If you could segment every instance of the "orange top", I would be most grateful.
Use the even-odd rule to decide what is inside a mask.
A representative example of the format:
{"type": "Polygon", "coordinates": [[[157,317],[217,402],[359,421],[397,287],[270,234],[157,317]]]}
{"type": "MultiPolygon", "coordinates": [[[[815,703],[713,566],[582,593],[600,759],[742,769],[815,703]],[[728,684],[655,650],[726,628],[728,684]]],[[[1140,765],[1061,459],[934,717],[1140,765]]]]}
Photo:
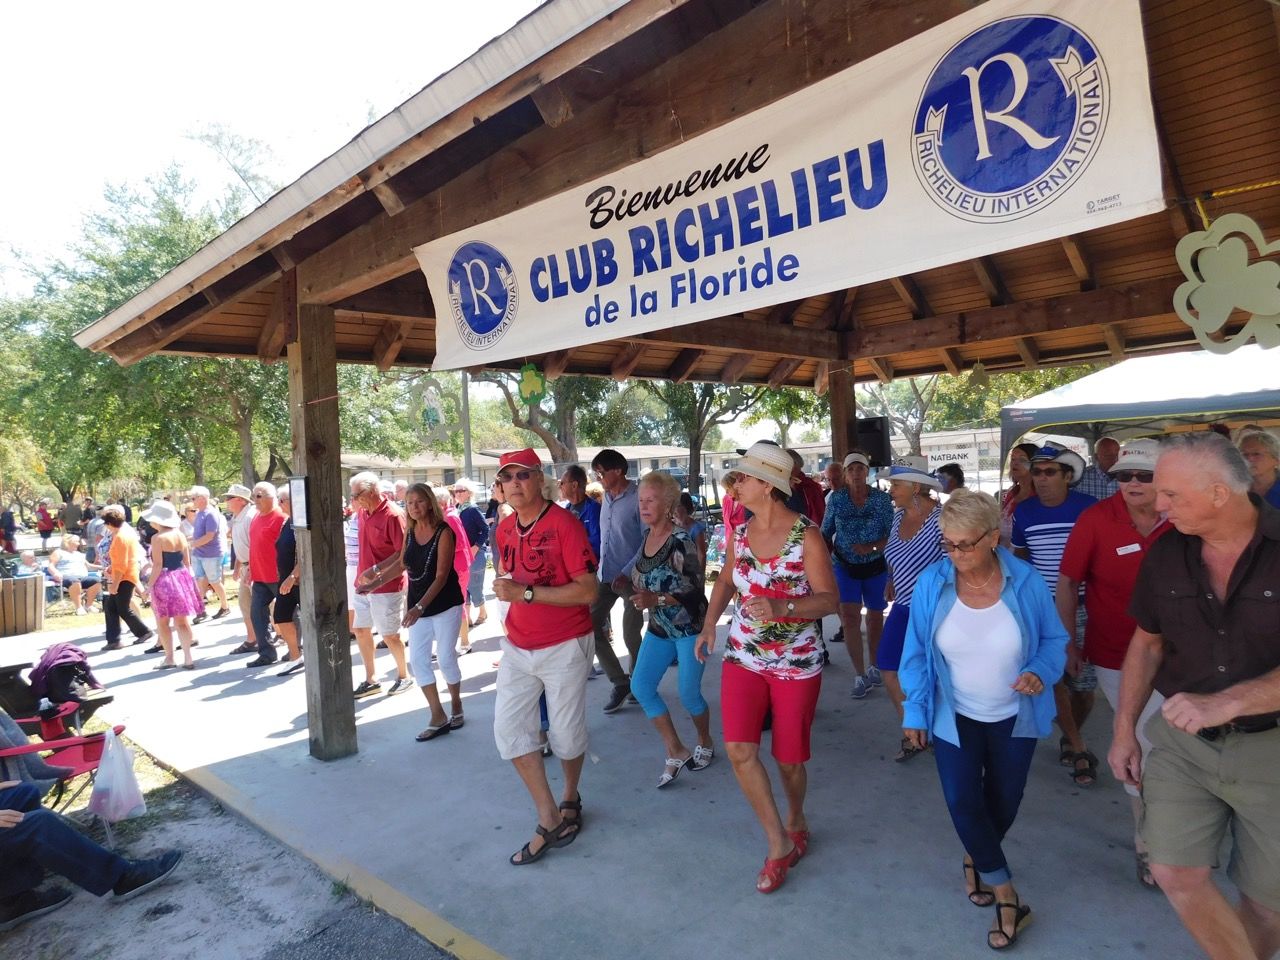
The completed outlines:
{"type": "Polygon", "coordinates": [[[139,583],[139,574],[142,557],[141,545],[136,533],[132,528],[126,525],[116,529],[108,554],[109,564],[109,577],[114,584],[126,582],[139,583]]]}

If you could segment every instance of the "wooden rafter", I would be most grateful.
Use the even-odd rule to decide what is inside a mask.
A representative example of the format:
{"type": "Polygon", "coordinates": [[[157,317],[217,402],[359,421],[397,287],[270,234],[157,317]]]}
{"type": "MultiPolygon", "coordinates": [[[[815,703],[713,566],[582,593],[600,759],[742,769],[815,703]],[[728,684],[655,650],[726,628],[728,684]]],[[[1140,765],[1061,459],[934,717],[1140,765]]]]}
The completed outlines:
{"type": "Polygon", "coordinates": [[[1124,359],[1126,354],[1126,341],[1122,326],[1118,323],[1102,323],[1101,328],[1104,340],[1112,357],[1118,361],[1124,359]]]}
{"type": "Polygon", "coordinates": [[[396,318],[385,321],[374,345],[372,354],[375,365],[379,371],[385,373],[395,364],[412,326],[412,320],[404,318],[396,318]]]}
{"type": "Polygon", "coordinates": [[[768,320],[736,315],[717,319],[684,325],[645,334],[640,339],[685,347],[715,348],[780,356],[792,356],[804,359],[812,357],[835,356],[838,348],[838,335],[833,332],[786,324],[770,324],[768,320]]]}
{"type": "Polygon", "coordinates": [[[434,317],[434,307],[423,275],[419,272],[401,277],[333,304],[339,312],[366,313],[420,319],[430,319],[434,317]]]}
{"type": "Polygon", "coordinates": [[[547,380],[554,380],[563,375],[571,360],[574,350],[566,349],[547,354],[542,359],[541,368],[547,380]]]}
{"type": "Polygon", "coordinates": [[[740,380],[742,375],[750,365],[754,357],[749,353],[735,353],[729,357],[721,371],[720,380],[727,385],[736,385],[740,380]]]}
{"type": "Polygon", "coordinates": [[[826,360],[819,360],[816,365],[813,386],[814,393],[818,396],[825,395],[829,387],[829,382],[832,365],[832,361],[826,360]]]}
{"type": "Polygon", "coordinates": [[[804,299],[791,301],[775,304],[770,310],[765,319],[766,323],[778,325],[792,325],[795,314],[804,303],[804,299]]]}
{"type": "Polygon", "coordinates": [[[976,276],[991,305],[999,305],[1011,303],[1012,299],[1000,273],[991,257],[986,256],[976,258],[970,262],[976,276]]]}
{"type": "Polygon", "coordinates": [[[531,98],[545,124],[553,128],[558,127],[574,117],[573,105],[562,84],[557,81],[541,87],[531,94],[531,98]]]}
{"type": "Polygon", "coordinates": [[[404,211],[406,205],[403,199],[398,193],[392,184],[386,181],[375,184],[370,188],[374,195],[388,215],[394,217],[404,211]]]}
{"type": "Polygon", "coordinates": [[[275,260],[283,272],[295,269],[297,265],[297,261],[293,256],[287,243],[281,243],[271,248],[270,253],[275,260]]]}
{"type": "Polygon", "coordinates": [[[618,353],[614,358],[611,365],[610,374],[615,380],[623,381],[629,378],[640,361],[646,348],[644,344],[639,342],[622,343],[618,353]]]}
{"type": "Polygon", "coordinates": [[[916,282],[910,275],[890,278],[890,283],[902,302],[906,306],[913,318],[920,319],[934,315],[933,311],[926,298],[916,282]]]}
{"type": "Polygon", "coordinates": [[[894,374],[894,368],[892,362],[886,358],[868,357],[867,362],[873,372],[881,383],[889,383],[893,380],[894,374]]]}
{"type": "Polygon", "coordinates": [[[1038,367],[1040,358],[1039,349],[1034,337],[1026,336],[1016,338],[1015,345],[1026,369],[1033,370],[1038,367]]]}
{"type": "Polygon", "coordinates": [[[956,349],[947,347],[939,350],[939,355],[947,372],[954,376],[960,375],[963,371],[963,361],[959,353],[956,349]]]}
{"type": "Polygon", "coordinates": [[[1171,227],[1175,237],[1180,238],[1193,231],[1200,229],[1200,225],[1192,214],[1188,205],[1184,202],[1188,195],[1173,156],[1163,121],[1159,109],[1155,108],[1155,123],[1160,153],[1164,194],[1172,199],[1168,209],[1171,227]]]}
{"type": "Polygon", "coordinates": [[[770,389],[777,389],[785,384],[801,365],[804,361],[798,358],[783,358],[777,362],[768,377],[767,384],[770,389]]]}
{"type": "Polygon", "coordinates": [[[1060,243],[1075,276],[1079,283],[1081,290],[1094,290],[1097,285],[1092,263],[1084,247],[1082,239],[1077,236],[1067,236],[1060,239],[1060,243]]]}
{"type": "Polygon", "coordinates": [[[705,357],[707,350],[698,348],[683,348],[666,372],[664,378],[676,383],[682,383],[688,380],[697,364],[705,357]]]}

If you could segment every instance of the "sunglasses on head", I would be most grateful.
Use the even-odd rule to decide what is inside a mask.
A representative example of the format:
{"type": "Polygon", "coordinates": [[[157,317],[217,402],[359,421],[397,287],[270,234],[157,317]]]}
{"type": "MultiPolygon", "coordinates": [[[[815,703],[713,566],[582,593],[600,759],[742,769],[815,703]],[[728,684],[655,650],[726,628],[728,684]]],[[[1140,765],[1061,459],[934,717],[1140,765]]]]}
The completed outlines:
{"type": "Polygon", "coordinates": [[[523,469],[514,471],[501,475],[497,478],[499,482],[504,483],[514,480],[522,482],[529,480],[534,475],[534,471],[529,469],[523,469]]]}
{"type": "Polygon", "coordinates": [[[1064,472],[1062,468],[1057,466],[1047,466],[1043,467],[1032,467],[1030,471],[1032,476],[1055,476],[1064,472]]]}
{"type": "Polygon", "coordinates": [[[1136,480],[1140,483],[1149,484],[1153,482],[1154,477],[1152,471],[1119,470],[1111,473],[1111,477],[1119,483],[1124,484],[1136,480]]]}

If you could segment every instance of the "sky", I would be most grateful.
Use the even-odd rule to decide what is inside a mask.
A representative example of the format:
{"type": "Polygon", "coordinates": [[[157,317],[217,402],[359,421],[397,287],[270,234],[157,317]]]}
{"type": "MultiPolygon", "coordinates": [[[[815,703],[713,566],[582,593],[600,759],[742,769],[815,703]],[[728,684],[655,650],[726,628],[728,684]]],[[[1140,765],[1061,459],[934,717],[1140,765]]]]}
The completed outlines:
{"type": "Polygon", "coordinates": [[[109,4],[72,1],[5,5],[6,49],[0,61],[0,233],[0,297],[29,294],[32,283],[19,264],[20,256],[41,261],[59,256],[78,237],[85,214],[102,207],[106,184],[138,184],[176,163],[213,198],[235,177],[210,149],[187,138],[214,125],[267,144],[274,156],[267,173],[284,186],[342,146],[372,121],[384,115],[537,7],[539,0],[417,0],[387,0],[372,7],[321,0],[224,0],[186,3],[122,0],[109,4]]]}

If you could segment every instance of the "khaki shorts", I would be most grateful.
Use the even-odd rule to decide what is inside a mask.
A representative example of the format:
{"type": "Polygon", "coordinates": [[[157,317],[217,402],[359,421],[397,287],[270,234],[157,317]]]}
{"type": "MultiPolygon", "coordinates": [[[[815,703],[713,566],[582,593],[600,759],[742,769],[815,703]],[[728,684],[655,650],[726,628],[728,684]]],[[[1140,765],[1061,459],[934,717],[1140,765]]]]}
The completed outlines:
{"type": "Polygon", "coordinates": [[[546,648],[525,651],[501,637],[502,656],[497,673],[494,726],[495,741],[501,758],[510,760],[539,750],[540,717],[538,702],[541,694],[546,693],[549,723],[548,738],[555,755],[563,759],[574,759],[584,754],[587,747],[586,688],[594,653],[594,636],[592,632],[546,648]]]}
{"type": "Polygon", "coordinates": [[[1213,743],[1170,727],[1159,712],[1147,724],[1146,732],[1153,746],[1143,774],[1142,795],[1146,806],[1142,835],[1150,851],[1152,863],[1179,866],[1217,867],[1219,850],[1229,827],[1234,843],[1227,873],[1243,894],[1271,910],[1280,911],[1280,729],[1251,734],[1231,733],[1213,743]]]}
{"type": "Polygon", "coordinates": [[[402,630],[402,623],[405,613],[405,591],[390,593],[357,594],[351,609],[355,610],[354,627],[365,629],[372,628],[383,637],[398,635],[402,630]]]}

